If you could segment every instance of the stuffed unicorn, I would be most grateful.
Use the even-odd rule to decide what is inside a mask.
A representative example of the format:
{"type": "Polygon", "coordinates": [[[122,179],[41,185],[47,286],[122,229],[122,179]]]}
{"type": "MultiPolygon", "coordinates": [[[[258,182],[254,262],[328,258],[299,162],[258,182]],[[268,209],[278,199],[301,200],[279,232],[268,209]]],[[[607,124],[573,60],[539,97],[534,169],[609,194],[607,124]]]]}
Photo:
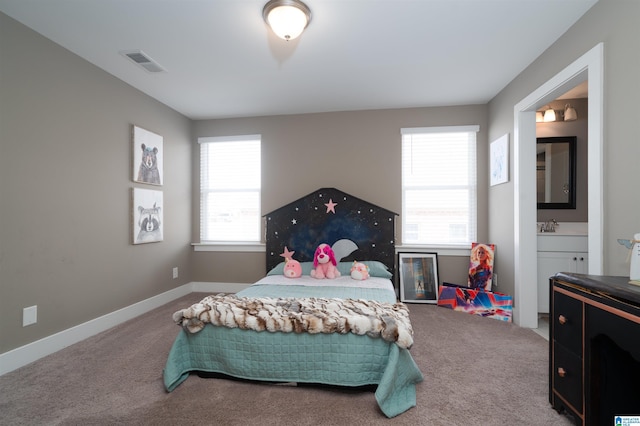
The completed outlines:
{"type": "Polygon", "coordinates": [[[319,279],[327,278],[332,279],[339,277],[341,275],[336,266],[337,264],[333,249],[327,244],[323,243],[318,246],[314,255],[314,269],[311,271],[310,276],[319,279]]]}

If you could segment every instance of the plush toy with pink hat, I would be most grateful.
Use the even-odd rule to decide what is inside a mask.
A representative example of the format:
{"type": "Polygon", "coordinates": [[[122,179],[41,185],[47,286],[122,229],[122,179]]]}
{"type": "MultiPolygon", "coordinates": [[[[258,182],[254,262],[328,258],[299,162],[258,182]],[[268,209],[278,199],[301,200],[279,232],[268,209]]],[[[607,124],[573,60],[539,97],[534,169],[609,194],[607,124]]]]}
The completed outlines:
{"type": "Polygon", "coordinates": [[[294,259],[290,258],[286,258],[285,260],[284,273],[285,277],[292,278],[299,278],[302,274],[302,268],[300,262],[294,259]]]}
{"type": "Polygon", "coordinates": [[[299,278],[302,274],[302,267],[299,261],[296,260],[292,257],[295,251],[290,251],[285,245],[284,252],[279,256],[284,257],[285,261],[283,272],[284,276],[290,278],[299,278]]]}
{"type": "Polygon", "coordinates": [[[318,246],[314,254],[314,268],[310,274],[313,277],[319,279],[327,278],[332,279],[339,277],[341,275],[337,267],[337,263],[333,249],[327,244],[323,243],[318,246]]]}

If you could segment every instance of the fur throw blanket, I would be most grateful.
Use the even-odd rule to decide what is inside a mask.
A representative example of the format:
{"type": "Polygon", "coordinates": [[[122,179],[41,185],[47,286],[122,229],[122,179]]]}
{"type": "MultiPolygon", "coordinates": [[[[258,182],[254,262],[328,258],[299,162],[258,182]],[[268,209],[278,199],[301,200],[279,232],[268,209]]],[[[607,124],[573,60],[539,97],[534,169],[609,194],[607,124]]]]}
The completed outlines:
{"type": "Polygon", "coordinates": [[[413,343],[413,332],[409,317],[408,307],[402,303],[393,304],[361,299],[312,298],[239,298],[234,295],[217,294],[209,296],[188,308],[173,313],[173,320],[191,334],[198,332],[208,323],[215,325],[259,331],[309,333],[351,333],[379,338],[392,342],[403,348],[410,348],[413,343]]]}

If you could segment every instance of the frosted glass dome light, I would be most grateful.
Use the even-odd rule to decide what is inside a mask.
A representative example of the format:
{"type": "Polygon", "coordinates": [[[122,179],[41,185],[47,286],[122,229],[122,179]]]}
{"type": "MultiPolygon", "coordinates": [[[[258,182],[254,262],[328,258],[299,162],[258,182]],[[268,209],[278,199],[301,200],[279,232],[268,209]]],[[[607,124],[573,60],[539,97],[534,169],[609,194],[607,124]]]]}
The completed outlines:
{"type": "Polygon", "coordinates": [[[310,9],[303,3],[297,0],[271,0],[263,7],[263,18],[277,36],[287,41],[297,38],[309,24],[311,17],[310,9]]]}

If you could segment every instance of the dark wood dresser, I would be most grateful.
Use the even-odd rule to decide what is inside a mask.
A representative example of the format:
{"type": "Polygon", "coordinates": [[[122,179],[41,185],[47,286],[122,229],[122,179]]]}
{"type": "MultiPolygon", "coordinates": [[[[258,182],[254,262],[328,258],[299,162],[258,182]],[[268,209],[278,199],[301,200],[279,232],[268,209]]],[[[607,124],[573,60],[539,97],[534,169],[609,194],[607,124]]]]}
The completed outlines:
{"type": "Polygon", "coordinates": [[[565,411],[574,418],[578,425],[614,425],[614,416],[640,416],[640,287],[628,283],[629,277],[600,276],[559,273],[550,278],[550,318],[549,396],[551,405],[559,412],[565,411]]]}

